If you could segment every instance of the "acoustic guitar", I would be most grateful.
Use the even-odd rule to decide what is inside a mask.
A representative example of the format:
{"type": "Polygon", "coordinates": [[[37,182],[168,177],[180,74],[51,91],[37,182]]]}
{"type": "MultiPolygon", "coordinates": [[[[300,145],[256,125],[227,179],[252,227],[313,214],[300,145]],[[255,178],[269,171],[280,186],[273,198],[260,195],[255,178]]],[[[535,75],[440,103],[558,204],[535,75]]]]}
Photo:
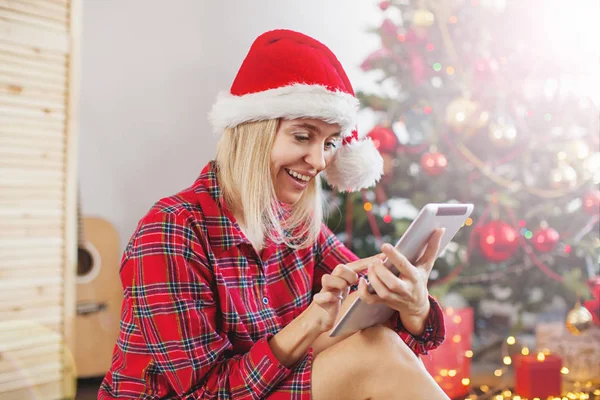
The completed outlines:
{"type": "Polygon", "coordinates": [[[105,375],[111,364],[112,355],[119,329],[120,312],[123,296],[119,274],[120,256],[118,235],[116,230],[112,224],[100,218],[81,218],[81,213],[78,208],[78,260],[76,285],[75,357],[77,378],[97,377],[105,375]]]}

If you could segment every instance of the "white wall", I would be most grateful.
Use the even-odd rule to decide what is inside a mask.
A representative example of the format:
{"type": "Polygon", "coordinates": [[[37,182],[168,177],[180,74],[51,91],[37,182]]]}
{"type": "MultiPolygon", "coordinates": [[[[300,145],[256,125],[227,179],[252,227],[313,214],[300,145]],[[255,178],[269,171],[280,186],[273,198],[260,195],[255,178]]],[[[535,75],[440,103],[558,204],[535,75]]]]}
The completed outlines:
{"type": "Polygon", "coordinates": [[[376,0],[169,0],[84,0],[83,8],[82,70],[80,116],[79,167],[83,215],[100,216],[112,222],[118,229],[122,248],[126,244],[137,223],[155,201],[191,185],[207,161],[214,157],[216,139],[211,133],[206,116],[219,90],[228,89],[254,38],[264,31],[277,28],[287,28],[304,32],[327,44],[340,59],[356,88],[364,88],[371,81],[357,68],[368,53],[379,47],[377,35],[367,33],[367,29],[379,23],[381,17],[376,0]]]}

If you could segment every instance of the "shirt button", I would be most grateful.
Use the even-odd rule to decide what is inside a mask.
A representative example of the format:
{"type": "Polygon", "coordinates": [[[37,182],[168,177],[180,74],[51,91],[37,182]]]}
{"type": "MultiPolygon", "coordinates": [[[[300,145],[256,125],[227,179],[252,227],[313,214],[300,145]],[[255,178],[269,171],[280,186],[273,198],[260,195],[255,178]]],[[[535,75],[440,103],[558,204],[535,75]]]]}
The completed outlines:
{"type": "Polygon", "coordinates": [[[262,303],[266,305],[270,302],[269,301],[267,297],[263,297],[262,302],[264,302],[262,303]]]}

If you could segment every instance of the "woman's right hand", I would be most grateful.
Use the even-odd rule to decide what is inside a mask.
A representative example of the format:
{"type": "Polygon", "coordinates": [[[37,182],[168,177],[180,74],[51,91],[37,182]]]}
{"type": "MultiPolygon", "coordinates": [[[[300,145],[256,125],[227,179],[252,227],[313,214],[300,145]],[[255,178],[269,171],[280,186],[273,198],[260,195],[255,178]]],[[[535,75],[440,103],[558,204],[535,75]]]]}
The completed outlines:
{"type": "Polygon", "coordinates": [[[348,294],[351,286],[358,282],[359,273],[367,269],[369,265],[377,262],[382,263],[385,256],[379,253],[378,255],[363,259],[347,264],[340,264],[329,274],[323,275],[321,281],[322,287],[321,291],[313,296],[313,301],[310,305],[314,310],[319,325],[323,331],[330,330],[335,324],[342,302],[348,294]]]}

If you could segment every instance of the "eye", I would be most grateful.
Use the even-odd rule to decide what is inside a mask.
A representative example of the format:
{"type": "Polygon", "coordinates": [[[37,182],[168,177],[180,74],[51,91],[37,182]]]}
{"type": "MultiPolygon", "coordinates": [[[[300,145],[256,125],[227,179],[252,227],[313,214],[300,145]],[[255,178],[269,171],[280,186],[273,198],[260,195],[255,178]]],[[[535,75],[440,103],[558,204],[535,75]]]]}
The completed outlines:
{"type": "Polygon", "coordinates": [[[330,141],[326,142],[325,147],[327,150],[333,150],[340,146],[342,141],[339,137],[335,137],[337,138],[333,138],[333,140],[328,140],[330,141]]]}
{"type": "Polygon", "coordinates": [[[302,143],[306,142],[310,139],[308,135],[306,134],[294,134],[295,140],[302,143]]]}
{"type": "Polygon", "coordinates": [[[328,150],[332,150],[337,148],[338,144],[338,142],[334,141],[329,142],[325,143],[325,148],[328,150]]]}

